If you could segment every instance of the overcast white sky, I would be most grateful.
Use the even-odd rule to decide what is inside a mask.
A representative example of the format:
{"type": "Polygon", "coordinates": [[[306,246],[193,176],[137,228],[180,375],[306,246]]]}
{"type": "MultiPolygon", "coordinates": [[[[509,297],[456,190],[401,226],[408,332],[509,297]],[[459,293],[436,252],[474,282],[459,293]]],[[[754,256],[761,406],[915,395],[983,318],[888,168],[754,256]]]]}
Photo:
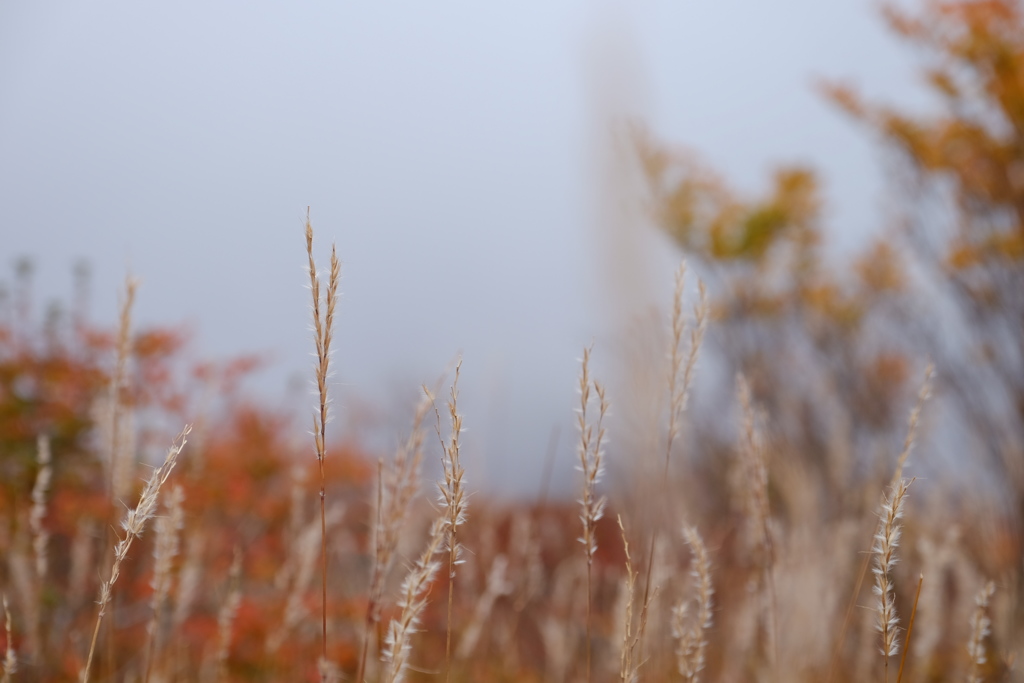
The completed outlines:
{"type": "MultiPolygon", "coordinates": [[[[8,0],[0,5],[0,280],[9,280],[13,260],[28,255],[37,263],[37,290],[42,298],[68,297],[74,262],[85,259],[93,269],[93,318],[111,319],[127,268],[142,278],[137,310],[140,323],[187,323],[203,356],[267,351],[275,363],[254,386],[274,401],[295,400],[287,378],[308,376],[310,340],[301,225],[309,204],[323,262],[334,239],[344,262],[336,364],[340,423],[358,399],[389,407],[440,372],[458,350],[464,353],[462,406],[478,485],[534,490],[551,426],[564,426],[556,481],[568,481],[572,471],[568,440],[580,349],[595,339],[599,348],[610,330],[608,257],[596,230],[604,210],[601,134],[617,114],[642,117],[657,135],[698,149],[740,187],[756,192],[778,162],[801,161],[818,168],[828,183],[828,219],[842,248],[856,244],[880,223],[882,176],[871,140],[813,93],[815,77],[848,77],[882,99],[908,101],[913,57],[886,33],[871,2],[860,0],[748,0],[440,2],[106,2],[72,3],[8,0]]],[[[676,253],[656,240],[648,279],[668,298],[676,253]]]]}

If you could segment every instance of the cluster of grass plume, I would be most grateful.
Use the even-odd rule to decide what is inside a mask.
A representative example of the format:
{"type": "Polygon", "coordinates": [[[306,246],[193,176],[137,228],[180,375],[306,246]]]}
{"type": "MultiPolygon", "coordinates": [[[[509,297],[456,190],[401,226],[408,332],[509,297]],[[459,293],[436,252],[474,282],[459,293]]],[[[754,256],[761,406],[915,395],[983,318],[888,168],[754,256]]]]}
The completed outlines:
{"type": "MultiPolygon", "coordinates": [[[[55,532],[60,454],[44,436],[39,438],[34,473],[23,516],[32,582],[19,582],[19,545],[3,570],[5,637],[2,681],[67,679],[41,676],[44,630],[73,634],[70,661],[79,662],[78,680],[129,681],[355,680],[359,683],[433,680],[558,681],[854,680],[853,670],[880,681],[929,680],[946,680],[925,668],[932,651],[916,662],[907,658],[924,582],[952,584],[976,594],[969,618],[957,624],[930,606],[922,618],[946,628],[945,642],[966,642],[954,664],[959,676],[976,683],[996,679],[1015,644],[1013,630],[993,628],[994,603],[1006,614],[1008,601],[992,582],[946,568],[944,576],[923,576],[924,550],[915,555],[904,538],[936,538],[941,522],[916,513],[907,494],[913,480],[904,475],[935,379],[928,365],[888,487],[862,483],[877,509],[847,515],[875,528],[870,548],[851,547],[847,560],[853,591],[846,617],[806,626],[787,619],[791,600],[813,600],[779,580],[794,562],[827,565],[819,558],[793,557],[794,539],[809,529],[829,533],[785,509],[787,479],[776,477],[780,454],[772,452],[772,417],[742,375],[738,376],[735,468],[744,509],[712,516],[678,492],[701,487],[695,467],[673,467],[675,454],[692,442],[683,424],[711,311],[702,282],[691,315],[684,315],[684,266],[676,274],[666,336],[664,440],[648,455],[662,477],[644,496],[661,520],[616,503],[615,484],[602,480],[608,461],[640,455],[609,450],[611,392],[593,375],[591,346],[583,350],[578,386],[576,464],[581,480],[575,506],[556,500],[507,507],[483,500],[467,525],[468,481],[463,464],[463,414],[459,404],[460,360],[443,410],[425,387],[392,459],[376,459],[376,482],[353,492],[331,484],[327,446],[332,345],[341,271],[335,249],[323,279],[313,259],[313,231],[307,214],[305,233],[316,357],[314,371],[317,399],[313,420],[316,482],[290,477],[278,519],[238,513],[229,568],[207,561],[228,534],[206,537],[228,523],[203,517],[201,481],[184,476],[168,484],[190,429],[185,429],[144,484],[105,560],[94,564],[88,552],[96,527],[81,526],[79,537],[55,532]],[[79,567],[99,564],[103,571],[88,630],[79,618],[40,608],[44,598],[90,580],[64,566],[69,558],[79,567]],[[809,628],[824,629],[837,646],[805,668],[780,659],[780,640],[800,640],[809,628]],[[874,628],[869,642],[847,629],[870,574],[874,628]],[[434,505],[420,497],[422,466],[427,450],[440,448],[441,476],[434,505]],[[152,550],[131,562],[147,524],[158,512],[152,550]],[[140,625],[135,655],[119,644],[130,618],[140,625]],[[22,586],[21,604],[37,605],[37,616],[11,608],[7,596],[22,586]],[[119,608],[113,598],[132,585],[146,597],[119,608]],[[433,406],[438,442],[428,445],[423,420],[433,406]],[[189,653],[189,629],[203,629],[203,652],[189,653]],[[259,555],[252,549],[266,539],[273,550],[259,555]],[[192,610],[206,615],[206,622],[189,621],[192,610]],[[855,654],[870,643],[873,659],[855,654]],[[27,653],[15,646],[23,628],[27,653]],[[268,624],[253,621],[260,612],[271,615],[268,624]],[[906,574],[913,565],[917,592],[906,574]],[[622,544],[605,542],[614,533],[622,544]]],[[[107,395],[104,489],[109,503],[132,483],[118,482],[135,469],[135,455],[126,436],[131,360],[131,308],[136,286],[130,281],[123,298],[107,395]]],[[[968,555],[979,573],[989,555],[968,555]]],[[[836,577],[832,591],[844,590],[845,577],[836,577]]]]}

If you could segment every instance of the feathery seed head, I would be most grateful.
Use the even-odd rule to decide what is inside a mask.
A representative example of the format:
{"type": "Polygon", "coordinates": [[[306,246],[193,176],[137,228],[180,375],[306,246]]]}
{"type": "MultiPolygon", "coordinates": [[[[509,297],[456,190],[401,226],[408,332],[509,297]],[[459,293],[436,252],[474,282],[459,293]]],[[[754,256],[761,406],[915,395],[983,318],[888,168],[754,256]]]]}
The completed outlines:
{"type": "Polygon", "coordinates": [[[900,528],[899,521],[902,516],[904,499],[908,489],[913,480],[900,479],[883,500],[878,531],[875,536],[873,551],[875,558],[873,570],[875,577],[874,593],[878,599],[878,619],[877,628],[882,637],[881,652],[886,658],[895,656],[900,651],[897,636],[899,629],[899,621],[894,604],[894,592],[890,574],[897,561],[896,551],[900,538],[900,528]]]}

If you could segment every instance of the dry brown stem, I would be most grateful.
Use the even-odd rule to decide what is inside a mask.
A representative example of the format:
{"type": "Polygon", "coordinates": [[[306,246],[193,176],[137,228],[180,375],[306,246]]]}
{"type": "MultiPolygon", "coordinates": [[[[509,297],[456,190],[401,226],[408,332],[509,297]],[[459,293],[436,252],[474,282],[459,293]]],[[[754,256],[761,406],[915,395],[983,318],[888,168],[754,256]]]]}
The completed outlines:
{"type": "MultiPolygon", "coordinates": [[[[693,377],[700,349],[707,325],[710,307],[704,282],[698,279],[699,300],[694,309],[694,321],[690,329],[690,344],[684,365],[683,342],[686,325],[682,311],[686,264],[683,260],[676,271],[671,320],[671,341],[669,355],[668,387],[669,391],[669,414],[662,482],[664,503],[669,506],[672,500],[668,493],[671,455],[675,441],[679,433],[682,416],[686,409],[693,377]]],[[[652,579],[658,530],[657,525],[653,525],[647,561],[644,594],[644,601],[648,600],[652,579]]]]}
{"type": "Polygon", "coordinates": [[[902,683],[903,674],[913,632],[913,628],[923,583],[923,574],[919,574],[919,580],[911,613],[908,623],[908,626],[899,668],[897,675],[896,683],[902,683]]]}
{"type": "MultiPolygon", "coordinates": [[[[328,420],[328,392],[327,387],[338,285],[340,280],[340,262],[337,257],[336,248],[332,245],[329,275],[325,299],[322,303],[320,292],[320,278],[313,256],[313,233],[308,208],[305,226],[306,246],[311,287],[314,330],[316,353],[315,379],[318,392],[318,409],[314,411],[313,426],[316,454],[319,466],[320,482],[322,591],[322,636],[321,659],[327,661],[327,586],[326,485],[326,480],[324,468],[326,424],[328,420]]],[[[322,670],[321,682],[326,680],[322,670]]]]}

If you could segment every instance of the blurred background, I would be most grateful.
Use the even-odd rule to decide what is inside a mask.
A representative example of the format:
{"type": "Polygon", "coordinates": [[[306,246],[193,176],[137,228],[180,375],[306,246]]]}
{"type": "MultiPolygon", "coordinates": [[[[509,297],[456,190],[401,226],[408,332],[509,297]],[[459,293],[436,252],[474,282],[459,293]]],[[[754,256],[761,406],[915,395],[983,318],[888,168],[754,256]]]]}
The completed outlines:
{"type": "MultiPolygon", "coordinates": [[[[468,447],[476,486],[535,491],[554,428],[569,448],[580,349],[594,341],[597,368],[617,355],[616,335],[649,305],[667,306],[680,248],[653,227],[638,180],[617,142],[626,123],[647,125],[659,138],[695,148],[742,192],[764,193],[776,164],[796,161],[820,172],[828,258],[840,263],[886,226],[886,187],[877,147],[815,89],[820,78],[848,78],[868,85],[872,96],[926,109],[931,102],[915,77],[911,51],[890,35],[872,4],[859,1],[726,2],[522,2],[504,6],[474,3],[190,3],[162,6],[115,2],[77,4],[6,2],[0,8],[0,279],[13,288],[17,262],[28,259],[37,316],[52,302],[72,303],[76,273],[87,272],[87,314],[94,322],[113,323],[125,273],[140,277],[136,323],[182,326],[192,335],[191,354],[215,358],[257,352],[269,362],[248,384],[267,400],[302,412],[309,406],[311,336],[301,227],[309,205],[322,261],[334,240],[344,264],[336,360],[337,419],[371,446],[393,447],[395,407],[404,421],[421,382],[432,383],[461,352],[468,447]]],[[[567,451],[553,471],[561,486],[573,480],[567,451]]]]}

